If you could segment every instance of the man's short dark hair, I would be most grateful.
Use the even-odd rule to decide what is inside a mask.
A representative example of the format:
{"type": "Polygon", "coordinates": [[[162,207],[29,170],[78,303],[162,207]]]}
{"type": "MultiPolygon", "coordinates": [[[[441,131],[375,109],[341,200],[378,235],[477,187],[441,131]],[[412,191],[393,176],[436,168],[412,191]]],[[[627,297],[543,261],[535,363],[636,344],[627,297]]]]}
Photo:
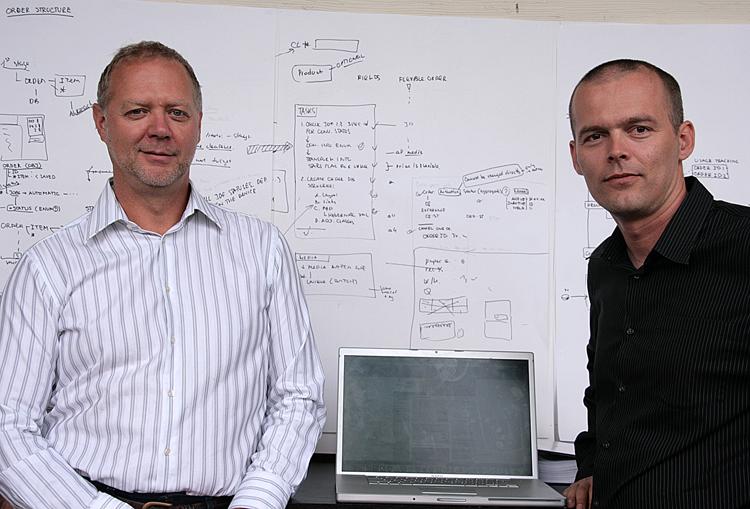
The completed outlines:
{"type": "Polygon", "coordinates": [[[194,90],[194,99],[198,110],[202,112],[202,97],[200,85],[193,69],[186,59],[175,50],[159,42],[153,41],[143,41],[120,48],[101,74],[97,90],[97,102],[104,109],[110,98],[111,75],[116,67],[125,62],[155,58],[161,58],[176,61],[184,67],[192,83],[194,90]]]}
{"type": "Polygon", "coordinates": [[[654,73],[659,77],[664,86],[670,105],[668,113],[675,132],[684,121],[683,107],[680,86],[673,76],[657,66],[645,61],[630,59],[617,59],[600,64],[586,73],[577,84],[571,96],[568,109],[571,128],[575,139],[574,120],[572,106],[575,95],[582,84],[606,79],[616,75],[645,69],[654,73]]]}

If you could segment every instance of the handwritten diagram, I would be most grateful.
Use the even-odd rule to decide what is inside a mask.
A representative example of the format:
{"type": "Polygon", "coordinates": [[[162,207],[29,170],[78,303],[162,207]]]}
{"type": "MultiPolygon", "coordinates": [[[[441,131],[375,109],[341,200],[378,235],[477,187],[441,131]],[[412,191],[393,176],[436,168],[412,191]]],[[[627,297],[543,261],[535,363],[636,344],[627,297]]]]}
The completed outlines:
{"type": "Polygon", "coordinates": [[[312,204],[311,212],[298,220],[295,229],[297,236],[316,238],[355,238],[370,239],[374,238],[372,215],[372,184],[376,165],[375,146],[375,105],[335,106],[299,105],[295,107],[295,142],[296,194],[297,210],[312,204]]]}
{"type": "Polygon", "coordinates": [[[528,326],[543,318],[545,306],[534,304],[527,291],[528,285],[543,284],[542,278],[529,278],[521,282],[515,277],[514,266],[535,264],[542,275],[548,259],[547,253],[518,253],[472,252],[425,247],[414,249],[414,299],[412,329],[412,346],[425,348],[429,344],[447,343],[453,346],[471,344],[472,348],[487,349],[511,349],[513,341],[528,341],[528,326]],[[515,337],[514,328],[519,335],[515,337]]]}
{"type": "Polygon", "coordinates": [[[305,295],[334,295],[339,296],[376,298],[374,283],[372,255],[368,253],[324,254],[298,253],[296,255],[297,265],[305,295]]]}
{"type": "Polygon", "coordinates": [[[44,114],[16,115],[0,114],[0,161],[26,161],[47,160],[46,135],[44,123],[44,114]]]}
{"type": "Polygon", "coordinates": [[[316,39],[312,45],[306,41],[301,43],[297,42],[290,43],[290,50],[302,48],[309,48],[315,51],[329,51],[349,53],[354,56],[348,57],[344,57],[332,64],[302,64],[294,65],[291,71],[293,80],[297,82],[306,83],[314,83],[329,82],[333,80],[333,74],[336,69],[345,68],[363,61],[364,55],[358,54],[359,40],[335,39],[316,39]]]}

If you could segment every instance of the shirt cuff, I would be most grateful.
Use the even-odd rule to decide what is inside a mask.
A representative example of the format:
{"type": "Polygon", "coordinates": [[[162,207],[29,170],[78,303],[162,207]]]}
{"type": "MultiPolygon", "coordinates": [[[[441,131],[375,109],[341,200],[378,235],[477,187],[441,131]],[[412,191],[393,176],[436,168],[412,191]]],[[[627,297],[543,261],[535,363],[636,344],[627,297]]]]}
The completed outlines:
{"type": "Polygon", "coordinates": [[[278,475],[264,470],[254,470],[247,473],[242,482],[228,509],[246,508],[261,509],[284,509],[286,506],[292,494],[291,486],[278,475]]]}

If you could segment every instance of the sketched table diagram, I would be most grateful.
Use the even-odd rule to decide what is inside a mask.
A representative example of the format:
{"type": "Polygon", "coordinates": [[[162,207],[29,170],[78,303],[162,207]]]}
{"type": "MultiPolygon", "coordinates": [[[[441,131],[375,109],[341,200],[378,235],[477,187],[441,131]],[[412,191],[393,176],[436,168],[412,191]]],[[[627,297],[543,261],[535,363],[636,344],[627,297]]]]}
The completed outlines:
{"type": "MultiPolygon", "coordinates": [[[[541,277],[545,274],[544,268],[548,259],[547,254],[475,252],[422,247],[414,249],[414,308],[411,341],[444,342],[455,340],[503,341],[510,342],[514,340],[515,330],[514,302],[521,301],[526,313],[535,312],[543,316],[546,312],[543,305],[534,307],[535,298],[529,288],[538,288],[541,293],[545,291],[542,280],[518,282],[517,267],[523,264],[541,277]]],[[[531,322],[528,316],[522,321],[531,322]]]]}
{"type": "Polygon", "coordinates": [[[18,115],[0,114],[0,161],[20,161],[47,160],[47,154],[45,124],[45,117],[41,114],[18,115]]]}

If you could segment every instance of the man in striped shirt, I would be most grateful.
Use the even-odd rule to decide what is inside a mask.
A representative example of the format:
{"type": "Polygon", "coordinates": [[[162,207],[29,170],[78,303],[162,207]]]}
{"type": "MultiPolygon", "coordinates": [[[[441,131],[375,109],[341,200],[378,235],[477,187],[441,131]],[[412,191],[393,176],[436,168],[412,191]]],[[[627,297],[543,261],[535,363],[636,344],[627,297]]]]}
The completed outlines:
{"type": "Polygon", "coordinates": [[[576,438],[577,482],[567,489],[568,507],[634,508],[665,507],[676,509],[719,507],[723,509],[750,507],[750,229],[750,208],[715,200],[697,179],[683,176],[682,162],[691,155],[695,141],[694,124],[684,120],[680,87],[671,75],[643,61],[617,60],[595,67],[581,79],[570,100],[570,118],[573,134],[570,149],[575,170],[584,177],[593,198],[614,217],[617,228],[592,254],[589,261],[590,337],[587,349],[590,384],[583,399],[588,411],[588,429],[576,438]]]}
{"type": "Polygon", "coordinates": [[[19,262],[7,284],[0,307],[0,493],[18,508],[119,508],[148,506],[150,501],[188,508],[282,508],[303,478],[324,422],[323,375],[293,257],[281,233],[272,224],[210,205],[189,183],[189,169],[200,135],[202,110],[200,86],[190,65],[175,51],[153,41],[122,47],[102,74],[93,115],[98,133],[109,151],[114,173],[92,211],[32,247],[19,262]]]}

